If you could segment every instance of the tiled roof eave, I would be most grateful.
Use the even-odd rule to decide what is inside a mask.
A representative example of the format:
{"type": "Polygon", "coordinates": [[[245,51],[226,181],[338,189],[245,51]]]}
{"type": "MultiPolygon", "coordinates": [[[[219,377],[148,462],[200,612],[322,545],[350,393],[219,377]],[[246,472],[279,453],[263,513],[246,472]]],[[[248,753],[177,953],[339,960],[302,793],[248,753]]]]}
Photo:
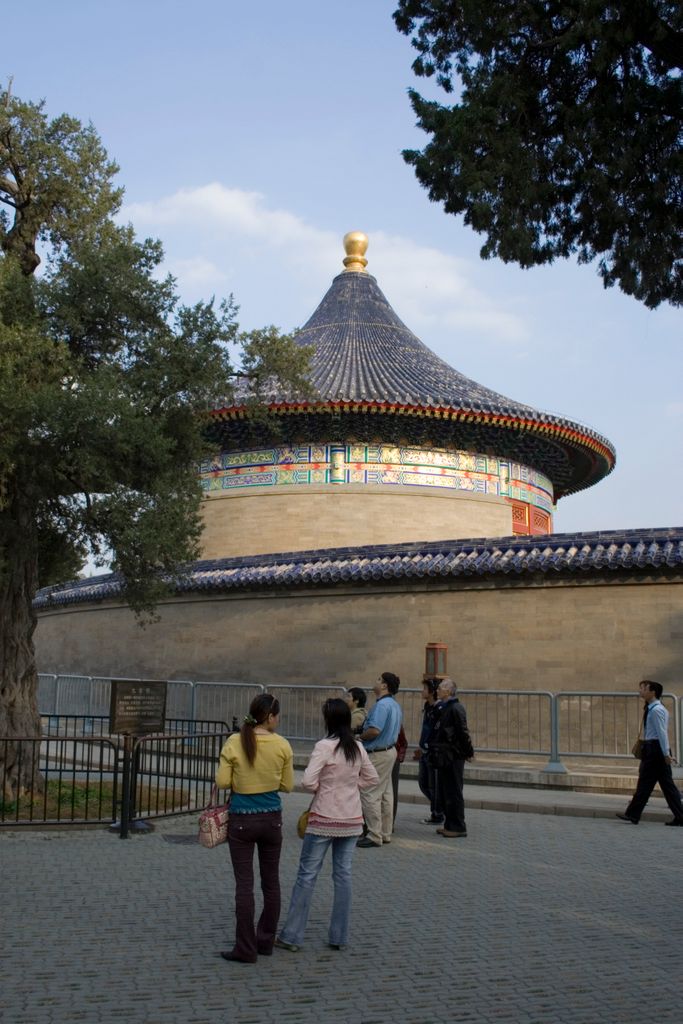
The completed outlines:
{"type": "MultiPolygon", "coordinates": [[[[590,429],[568,420],[546,416],[535,418],[510,412],[464,408],[441,405],[432,406],[368,400],[359,401],[339,399],[334,401],[314,402],[309,401],[272,403],[267,406],[268,412],[274,415],[292,415],[336,412],[347,413],[365,413],[371,415],[415,416],[464,422],[476,422],[498,427],[549,435],[590,448],[600,453],[609,461],[614,462],[615,454],[611,444],[603,437],[590,429]]],[[[250,418],[250,408],[244,405],[233,405],[211,411],[211,418],[224,420],[250,418]]]]}
{"type": "MultiPolygon", "coordinates": [[[[461,578],[524,578],[531,582],[548,578],[642,572],[659,575],[672,571],[683,575],[683,528],[641,530],[464,540],[336,549],[202,561],[191,564],[175,582],[175,594],[243,591],[383,582],[438,581],[461,578]]],[[[124,588],[121,576],[109,575],[42,590],[35,599],[36,610],[122,598],[124,588]]]]}
{"type": "MultiPolygon", "coordinates": [[[[472,423],[545,438],[567,447],[588,451],[603,461],[605,468],[601,476],[607,475],[614,467],[616,460],[615,450],[606,438],[587,428],[571,421],[540,414],[538,418],[518,414],[513,411],[476,409],[441,405],[425,405],[369,400],[360,401],[339,399],[327,401],[300,401],[276,402],[267,406],[270,415],[289,416],[332,413],[416,417],[463,423],[472,423]]],[[[214,410],[211,414],[211,419],[228,421],[248,419],[252,413],[246,405],[233,405],[214,410]]],[[[583,485],[577,485],[563,493],[572,493],[581,489],[583,485]]]]}

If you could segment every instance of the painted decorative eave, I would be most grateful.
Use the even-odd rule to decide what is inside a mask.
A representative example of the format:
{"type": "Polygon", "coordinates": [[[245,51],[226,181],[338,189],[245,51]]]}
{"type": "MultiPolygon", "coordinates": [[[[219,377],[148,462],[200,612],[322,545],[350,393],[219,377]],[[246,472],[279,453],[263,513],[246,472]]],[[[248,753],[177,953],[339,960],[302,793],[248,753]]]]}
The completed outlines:
{"type": "MultiPolygon", "coordinates": [[[[173,588],[177,594],[372,583],[385,581],[440,580],[463,578],[495,578],[569,575],[585,577],[596,574],[672,570],[683,571],[683,527],[548,535],[533,538],[513,537],[359,547],[198,561],[188,566],[173,588]]],[[[38,611],[77,603],[102,601],[122,596],[123,582],[119,575],[112,574],[41,590],[34,604],[38,611]]]]}
{"type": "MultiPolygon", "coordinates": [[[[268,405],[269,413],[282,417],[332,413],[336,414],[401,417],[437,420],[455,424],[464,423],[505,430],[518,435],[524,434],[554,442],[570,454],[572,450],[592,453],[591,466],[593,470],[578,487],[562,489],[561,494],[569,494],[591,485],[611,472],[616,462],[615,452],[609,441],[589,428],[565,419],[540,412],[521,415],[508,411],[496,411],[436,405],[432,406],[403,405],[398,402],[336,400],[332,401],[303,401],[273,402],[268,405]]],[[[244,405],[231,405],[212,411],[211,418],[215,421],[243,420],[249,417],[249,411],[244,405]]]]}

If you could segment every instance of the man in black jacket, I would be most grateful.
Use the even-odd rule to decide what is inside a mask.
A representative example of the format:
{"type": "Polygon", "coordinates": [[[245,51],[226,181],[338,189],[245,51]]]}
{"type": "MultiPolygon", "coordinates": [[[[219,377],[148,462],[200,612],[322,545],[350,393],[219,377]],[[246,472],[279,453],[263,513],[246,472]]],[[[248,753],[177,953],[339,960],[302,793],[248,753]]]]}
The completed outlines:
{"type": "Polygon", "coordinates": [[[437,770],[437,784],[440,804],[445,816],[444,825],[435,831],[447,838],[462,838],[467,836],[463,793],[464,763],[474,755],[467,725],[466,712],[456,695],[456,684],[449,678],[444,678],[439,684],[437,695],[441,704],[441,710],[434,736],[429,748],[430,758],[437,770]]]}

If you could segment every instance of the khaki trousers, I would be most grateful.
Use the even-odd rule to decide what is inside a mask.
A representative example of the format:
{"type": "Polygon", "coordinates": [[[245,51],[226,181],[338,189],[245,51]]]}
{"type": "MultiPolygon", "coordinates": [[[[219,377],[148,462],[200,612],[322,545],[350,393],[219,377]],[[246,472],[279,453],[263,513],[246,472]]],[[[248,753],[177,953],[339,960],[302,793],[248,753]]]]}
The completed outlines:
{"type": "Polygon", "coordinates": [[[379,781],[374,786],[360,791],[364,819],[367,827],[367,835],[370,840],[378,844],[390,841],[393,828],[393,802],[392,771],[396,758],[396,750],[393,746],[390,750],[374,752],[368,750],[368,755],[379,776],[379,781]]]}

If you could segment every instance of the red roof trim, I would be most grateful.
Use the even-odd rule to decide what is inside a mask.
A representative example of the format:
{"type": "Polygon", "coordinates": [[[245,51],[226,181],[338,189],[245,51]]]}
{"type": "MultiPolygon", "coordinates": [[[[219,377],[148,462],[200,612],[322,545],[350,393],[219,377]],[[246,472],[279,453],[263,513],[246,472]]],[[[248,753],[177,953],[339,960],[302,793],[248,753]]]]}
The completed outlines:
{"type": "MultiPolygon", "coordinates": [[[[614,464],[614,455],[609,448],[585,433],[561,424],[543,423],[533,419],[487,412],[479,412],[469,409],[442,406],[430,407],[375,401],[359,401],[338,400],[323,402],[291,402],[273,403],[268,406],[268,412],[285,415],[295,415],[305,413],[321,413],[331,410],[346,412],[363,412],[371,414],[394,414],[470,422],[489,423],[493,426],[526,431],[531,433],[552,435],[576,446],[588,448],[602,456],[611,468],[614,464]]],[[[214,410],[210,414],[212,418],[224,420],[248,418],[248,409],[241,404],[214,410]]]]}

